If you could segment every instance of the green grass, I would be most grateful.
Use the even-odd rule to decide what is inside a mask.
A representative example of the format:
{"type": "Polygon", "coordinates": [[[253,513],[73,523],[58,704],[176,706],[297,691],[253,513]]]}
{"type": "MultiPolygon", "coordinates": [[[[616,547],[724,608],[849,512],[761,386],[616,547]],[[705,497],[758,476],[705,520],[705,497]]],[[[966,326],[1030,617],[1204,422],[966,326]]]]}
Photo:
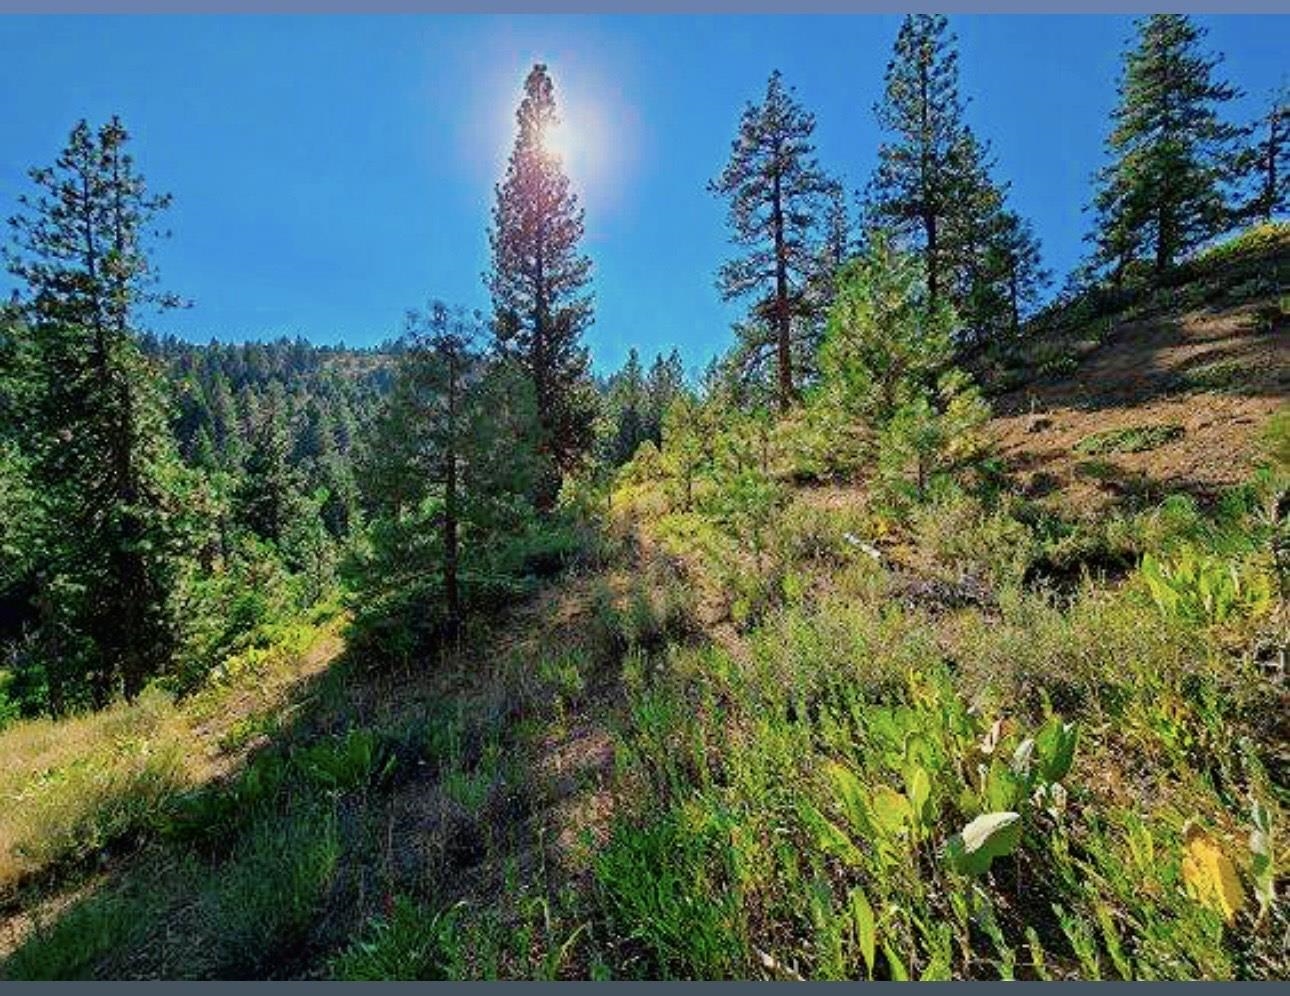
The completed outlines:
{"type": "Polygon", "coordinates": [[[441,980],[460,977],[462,969],[462,954],[457,936],[458,912],[455,908],[434,911],[418,905],[403,895],[393,899],[389,915],[375,920],[340,953],[328,963],[329,977],[340,981],[441,980]]]}
{"type": "Polygon", "coordinates": [[[278,957],[307,939],[338,869],[341,850],[336,815],[324,809],[309,807],[283,816],[275,815],[255,822],[228,861],[214,870],[199,891],[200,934],[208,939],[214,975],[245,977],[279,969],[278,957]]]}
{"type": "Polygon", "coordinates": [[[1074,446],[1075,452],[1089,456],[1143,452],[1155,449],[1180,438],[1184,433],[1183,427],[1175,424],[1155,424],[1098,432],[1083,438],[1074,446]]]}
{"type": "Polygon", "coordinates": [[[0,978],[36,981],[72,980],[93,978],[95,968],[102,959],[136,939],[154,912],[146,898],[121,892],[105,891],[89,895],[49,922],[39,922],[26,940],[0,967],[0,978]]]}

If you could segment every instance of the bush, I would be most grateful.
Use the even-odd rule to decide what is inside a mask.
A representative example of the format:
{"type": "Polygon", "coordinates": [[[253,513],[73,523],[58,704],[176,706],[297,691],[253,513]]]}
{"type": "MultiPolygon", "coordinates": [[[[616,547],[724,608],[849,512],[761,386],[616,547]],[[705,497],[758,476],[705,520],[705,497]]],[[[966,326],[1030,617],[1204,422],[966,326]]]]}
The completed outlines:
{"type": "Polygon", "coordinates": [[[1073,447],[1077,453],[1093,456],[1115,453],[1135,453],[1154,449],[1180,438],[1184,433],[1183,427],[1175,424],[1155,424],[1102,431],[1083,438],[1073,447]]]}
{"type": "Polygon", "coordinates": [[[1010,506],[1006,504],[989,509],[977,499],[961,494],[949,494],[919,509],[914,515],[913,528],[919,547],[928,550],[937,562],[947,567],[956,575],[976,575],[996,587],[1019,585],[1026,575],[1037,552],[1038,545],[1030,529],[1011,514],[1010,506]]]}

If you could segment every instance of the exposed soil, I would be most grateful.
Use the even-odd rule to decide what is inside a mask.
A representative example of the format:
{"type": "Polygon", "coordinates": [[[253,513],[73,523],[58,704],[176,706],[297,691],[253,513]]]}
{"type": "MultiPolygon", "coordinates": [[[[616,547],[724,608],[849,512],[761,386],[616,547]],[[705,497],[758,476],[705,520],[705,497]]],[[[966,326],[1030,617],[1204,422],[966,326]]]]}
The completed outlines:
{"type": "Polygon", "coordinates": [[[1258,459],[1260,428],[1290,395],[1290,335],[1283,319],[1269,328],[1258,326],[1260,304],[1249,304],[1218,311],[1197,311],[1174,317],[1121,324],[1069,377],[1056,382],[1028,384],[996,399],[992,428],[1009,470],[1030,496],[1058,501],[1067,511],[1088,512],[1132,496],[1184,491],[1204,501],[1223,488],[1246,480],[1258,459]],[[1182,435],[1151,450],[1089,457],[1075,448],[1093,433],[1147,426],[1181,426],[1182,435]],[[1224,382],[1214,390],[1215,378],[1224,382]]]}

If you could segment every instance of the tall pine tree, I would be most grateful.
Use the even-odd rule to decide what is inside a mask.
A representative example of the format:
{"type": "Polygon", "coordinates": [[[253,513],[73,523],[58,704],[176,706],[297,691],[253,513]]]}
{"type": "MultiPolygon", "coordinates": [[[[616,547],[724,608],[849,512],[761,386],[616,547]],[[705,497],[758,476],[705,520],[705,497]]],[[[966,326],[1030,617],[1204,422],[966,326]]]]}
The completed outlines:
{"type": "Polygon", "coordinates": [[[140,351],[135,335],[140,307],[172,305],[175,299],[155,292],[155,273],[145,241],[152,219],[169,204],[169,197],[150,194],[127,149],[129,135],[115,117],[97,130],[80,121],[53,166],[30,171],[38,192],[20,197],[8,267],[27,287],[23,300],[31,337],[29,442],[31,478],[50,529],[42,539],[42,632],[57,673],[49,675],[54,706],[69,705],[87,684],[94,702],[103,703],[119,688],[132,697],[169,659],[176,635],[167,604],[176,565],[176,529],[181,472],[165,416],[159,375],[140,351]]]}
{"type": "Polygon", "coordinates": [[[747,253],[722,265],[717,284],[726,301],[756,295],[751,317],[738,328],[744,329],[745,348],[758,359],[767,349],[774,352],[776,402],[781,411],[788,410],[799,396],[799,382],[795,372],[794,321],[808,314],[814,301],[805,291],[817,276],[822,244],[826,242],[831,200],[836,186],[818,167],[812,142],[816,119],[797,102],[777,69],[771,74],[763,101],[745,107],[727,166],[708,188],[729,200],[729,223],[734,243],[747,249],[747,253]]]}
{"type": "Polygon", "coordinates": [[[1290,90],[1283,86],[1275,95],[1267,112],[1253,127],[1255,140],[1244,156],[1251,192],[1243,213],[1248,220],[1268,222],[1286,213],[1290,204],[1290,145],[1287,140],[1290,129],[1290,90]]]}
{"type": "Polygon", "coordinates": [[[880,126],[894,137],[879,147],[877,168],[866,192],[866,211],[868,226],[886,228],[918,247],[922,254],[929,294],[933,302],[948,295],[954,251],[950,234],[958,217],[967,172],[972,164],[966,161],[965,125],[958,87],[958,57],[945,15],[914,14],[904,18],[886,71],[884,99],[874,107],[880,126]]]}
{"type": "Polygon", "coordinates": [[[584,215],[557,154],[550,148],[549,137],[558,122],[553,85],[545,65],[536,64],[525,81],[524,95],[517,112],[517,135],[503,182],[497,187],[490,234],[492,269],[485,277],[493,300],[495,341],[500,353],[517,358],[532,380],[542,432],[544,452],[551,464],[539,488],[538,502],[545,508],[553,503],[563,473],[575,467],[592,443],[595,412],[588,374],[588,355],[580,336],[593,321],[592,298],[587,292],[592,263],[578,248],[584,232],[584,215]]]}
{"type": "Polygon", "coordinates": [[[1146,256],[1157,279],[1184,254],[1231,225],[1234,213],[1228,186],[1236,181],[1239,129],[1221,119],[1219,110],[1239,92],[1214,77],[1221,58],[1200,51],[1205,31],[1185,15],[1155,14],[1137,22],[1137,44],[1125,54],[1113,125],[1106,144],[1110,162],[1099,172],[1093,206],[1098,221],[1090,239],[1095,245],[1094,262],[1119,284],[1131,262],[1146,256]]]}

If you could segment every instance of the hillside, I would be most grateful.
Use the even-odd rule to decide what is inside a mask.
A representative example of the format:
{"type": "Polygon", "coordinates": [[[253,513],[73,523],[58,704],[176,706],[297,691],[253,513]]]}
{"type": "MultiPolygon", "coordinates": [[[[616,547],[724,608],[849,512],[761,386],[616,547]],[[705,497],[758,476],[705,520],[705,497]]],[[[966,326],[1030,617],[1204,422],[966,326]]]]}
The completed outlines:
{"type": "Polygon", "coordinates": [[[390,669],[343,648],[337,607],[228,661],[208,689],[189,699],[155,695],[74,721],[26,720],[0,734],[0,754],[25,760],[0,776],[0,832],[0,956],[8,977],[512,978],[761,977],[1278,977],[1286,973],[1280,875],[1286,783],[1285,603],[1272,593],[1266,484],[1252,485],[1290,376],[1282,298],[1109,315],[1062,331],[1060,342],[1089,343],[1065,372],[1006,386],[986,427],[1013,487],[996,506],[958,494],[900,521],[880,505],[868,485],[839,480],[794,485],[768,522],[769,540],[677,503],[661,471],[630,468],[578,555],[527,599],[481,620],[436,657],[390,669]],[[1193,602],[1186,574],[1219,563],[1208,601],[1193,602]],[[1140,567],[1145,552],[1166,564],[1152,580],[1140,567]]]}
{"type": "Polygon", "coordinates": [[[1061,329],[1061,312],[1047,319],[1058,328],[1023,353],[1028,371],[1053,363],[1068,373],[1011,386],[994,398],[994,430],[1007,465],[1031,496],[1051,495],[1070,509],[1092,509],[1130,495],[1160,498],[1169,493],[1189,493],[1203,500],[1249,478],[1258,455],[1257,430],[1284,403],[1290,388],[1290,358],[1284,296],[1277,296],[1290,278],[1290,244],[1283,234],[1262,244],[1253,238],[1213,260],[1194,263],[1190,281],[1121,312],[1100,316],[1076,328],[1061,329]]]}

